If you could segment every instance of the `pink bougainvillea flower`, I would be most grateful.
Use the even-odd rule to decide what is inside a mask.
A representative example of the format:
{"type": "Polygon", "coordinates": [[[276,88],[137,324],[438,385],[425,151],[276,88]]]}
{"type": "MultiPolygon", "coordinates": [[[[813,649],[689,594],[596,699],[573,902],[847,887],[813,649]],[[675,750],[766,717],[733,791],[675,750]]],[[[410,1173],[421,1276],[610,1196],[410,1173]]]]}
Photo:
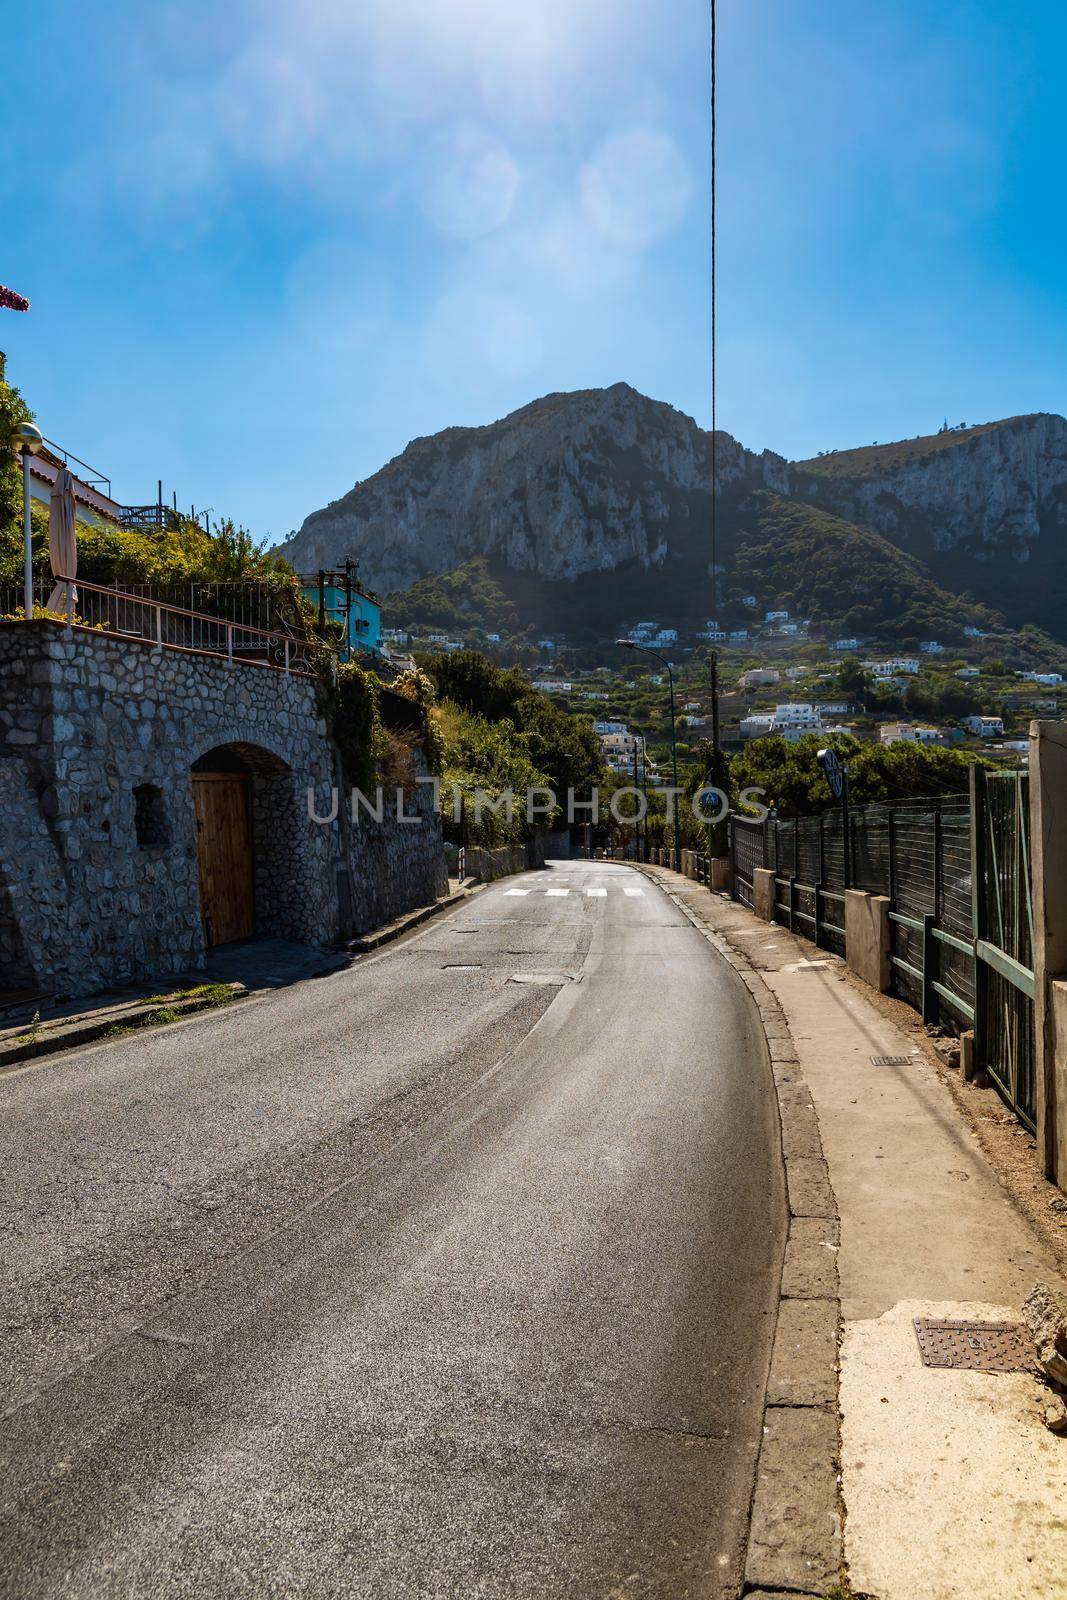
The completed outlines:
{"type": "Polygon", "coordinates": [[[30,301],[10,288],[0,285],[0,307],[8,308],[16,311],[25,312],[30,309],[30,301]]]}

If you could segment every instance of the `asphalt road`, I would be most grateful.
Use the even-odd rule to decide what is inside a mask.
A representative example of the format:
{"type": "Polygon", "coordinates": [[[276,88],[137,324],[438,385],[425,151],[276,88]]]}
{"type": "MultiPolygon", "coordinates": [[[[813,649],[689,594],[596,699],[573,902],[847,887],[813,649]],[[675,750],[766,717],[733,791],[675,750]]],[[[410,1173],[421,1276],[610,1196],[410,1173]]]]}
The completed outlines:
{"type": "Polygon", "coordinates": [[[677,1597],[735,1595],[752,1483],[784,1220],[772,1090],[757,1018],[744,987],[662,891],[634,871],[611,863],[564,863],[490,888],[409,939],[346,970],[165,1029],[86,1050],[0,1078],[4,1424],[0,1441],[0,1593],[7,1596],[236,1597],[677,1597]]]}

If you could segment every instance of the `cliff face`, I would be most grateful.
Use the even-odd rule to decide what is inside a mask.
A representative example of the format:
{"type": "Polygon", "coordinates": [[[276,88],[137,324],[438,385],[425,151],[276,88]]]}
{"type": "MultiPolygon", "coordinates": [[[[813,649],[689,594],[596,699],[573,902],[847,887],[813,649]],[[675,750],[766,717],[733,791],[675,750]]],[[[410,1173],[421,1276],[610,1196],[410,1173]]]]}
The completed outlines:
{"type": "MultiPolygon", "coordinates": [[[[488,427],[450,430],[415,442],[385,468],[321,511],[312,514],[282,552],[299,571],[310,571],[358,555],[365,580],[383,590],[403,588],[425,575],[450,571],[474,555],[486,556],[518,572],[533,572],[551,580],[568,580],[635,560],[647,567],[696,550],[706,540],[709,510],[710,436],[681,413],[620,384],[609,389],[548,396],[488,427]]],[[[785,460],[772,454],[753,455],[726,434],[718,434],[717,467],[721,487],[786,488],[785,460]]]]}
{"type": "Polygon", "coordinates": [[[1029,560],[1039,542],[1067,526],[1067,421],[1054,414],[1034,414],[970,429],[879,447],[838,453],[790,467],[791,494],[823,506],[868,527],[927,559],[951,551],[979,560],[1029,560]]]}
{"type": "MultiPolygon", "coordinates": [[[[620,383],[612,388],[546,396],[488,427],[451,429],[413,442],[399,457],[337,501],[310,516],[282,552],[303,573],[358,556],[363,579],[384,592],[403,590],[422,578],[453,571],[475,556],[519,577],[579,587],[583,606],[617,590],[618,605],[637,604],[643,588],[664,607],[706,607],[709,597],[710,437],[687,416],[620,383]]],[[[754,531],[760,492],[769,492],[873,532],[920,560],[930,578],[951,594],[970,593],[1016,623],[1037,622],[1064,636],[1067,620],[1067,422],[1055,415],[1039,414],[791,463],[769,451],[756,455],[722,432],[717,437],[722,583],[728,596],[733,568],[754,531]]]]}

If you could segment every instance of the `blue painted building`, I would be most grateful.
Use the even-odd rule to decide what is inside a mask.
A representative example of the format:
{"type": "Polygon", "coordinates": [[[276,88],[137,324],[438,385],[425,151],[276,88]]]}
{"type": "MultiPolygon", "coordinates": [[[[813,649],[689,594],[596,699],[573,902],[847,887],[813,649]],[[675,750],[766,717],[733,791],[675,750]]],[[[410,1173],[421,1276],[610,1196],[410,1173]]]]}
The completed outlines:
{"type": "Polygon", "coordinates": [[[347,614],[347,646],[342,642],[342,655],[344,659],[369,654],[381,656],[382,647],[381,606],[376,597],[353,579],[347,587],[342,576],[334,572],[327,574],[321,590],[318,579],[302,581],[302,593],[318,609],[323,604],[327,619],[344,628],[347,614]]]}

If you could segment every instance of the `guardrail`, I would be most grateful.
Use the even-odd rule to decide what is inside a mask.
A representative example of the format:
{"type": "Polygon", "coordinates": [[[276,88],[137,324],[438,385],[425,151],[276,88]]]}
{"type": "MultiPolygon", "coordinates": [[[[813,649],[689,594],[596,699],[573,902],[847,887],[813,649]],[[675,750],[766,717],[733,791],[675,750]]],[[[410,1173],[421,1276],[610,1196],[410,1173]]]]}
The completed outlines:
{"type": "Polygon", "coordinates": [[[64,623],[69,634],[95,632],[117,639],[143,641],[158,650],[171,650],[226,661],[229,665],[246,664],[303,676],[314,675],[313,657],[318,642],[182,608],[145,596],[131,595],[115,588],[60,576],[53,581],[73,586],[77,597],[72,615],[54,618],[64,623]]]}

